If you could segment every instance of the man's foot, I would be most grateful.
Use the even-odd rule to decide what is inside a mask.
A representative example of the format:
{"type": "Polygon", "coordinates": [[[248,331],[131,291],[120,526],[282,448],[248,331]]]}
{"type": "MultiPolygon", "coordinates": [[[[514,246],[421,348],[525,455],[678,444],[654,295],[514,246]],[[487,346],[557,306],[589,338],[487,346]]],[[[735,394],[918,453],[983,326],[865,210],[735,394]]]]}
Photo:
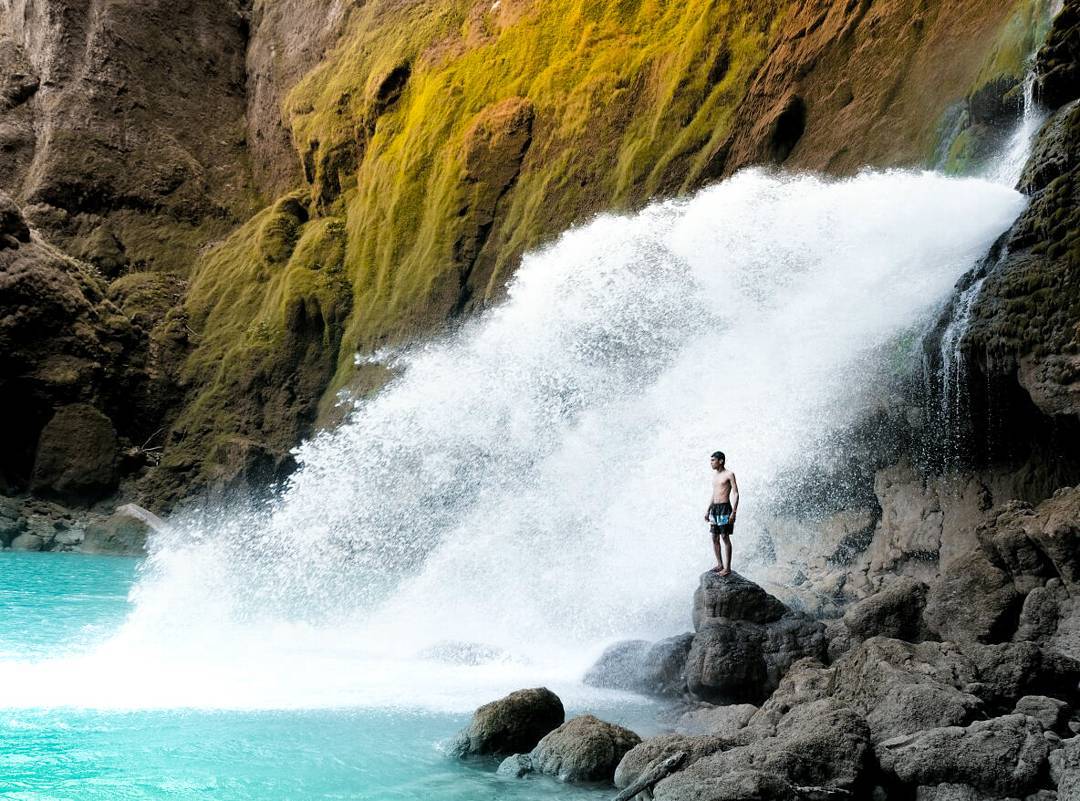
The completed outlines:
{"type": "Polygon", "coordinates": [[[729,569],[721,569],[717,570],[718,574],[722,577],[725,577],[731,574],[731,570],[729,569]]]}
{"type": "Polygon", "coordinates": [[[712,567],[711,572],[717,573],[723,575],[723,569],[721,566],[717,566],[713,568],[712,567]]]}

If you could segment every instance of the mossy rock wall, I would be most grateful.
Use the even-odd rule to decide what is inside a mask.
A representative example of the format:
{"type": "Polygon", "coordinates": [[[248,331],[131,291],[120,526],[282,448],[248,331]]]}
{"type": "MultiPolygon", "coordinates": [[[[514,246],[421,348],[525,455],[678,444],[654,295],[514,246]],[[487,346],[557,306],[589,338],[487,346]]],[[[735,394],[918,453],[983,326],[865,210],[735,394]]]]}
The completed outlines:
{"type": "Polygon", "coordinates": [[[337,45],[288,93],[281,106],[303,180],[289,193],[199,260],[186,305],[197,341],[184,372],[191,399],[169,438],[161,476],[147,488],[154,497],[168,498],[247,469],[231,444],[242,441],[286,468],[288,449],[310,431],[320,407],[326,417],[338,390],[361,386],[353,355],[430,334],[451,318],[497,300],[522,253],[601,210],[635,208],[655,197],[686,192],[749,164],[766,163],[846,174],[863,167],[926,164],[941,147],[947,112],[999,74],[1016,74],[1017,43],[1030,38],[1039,2],[904,0],[719,1],[591,0],[463,2],[459,0],[373,1],[351,11],[337,45]]]}

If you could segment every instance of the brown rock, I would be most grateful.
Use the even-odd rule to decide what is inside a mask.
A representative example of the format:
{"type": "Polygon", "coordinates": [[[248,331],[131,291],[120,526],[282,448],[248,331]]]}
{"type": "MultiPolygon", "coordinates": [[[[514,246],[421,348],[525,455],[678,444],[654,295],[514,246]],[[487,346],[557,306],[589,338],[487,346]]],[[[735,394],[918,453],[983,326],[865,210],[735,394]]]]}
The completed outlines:
{"type": "Polygon", "coordinates": [[[35,493],[56,496],[69,500],[92,500],[106,495],[115,489],[117,481],[116,464],[118,445],[116,432],[110,419],[93,407],[85,404],[74,404],[60,409],[43,429],[39,441],[32,479],[32,488],[35,493]]]}

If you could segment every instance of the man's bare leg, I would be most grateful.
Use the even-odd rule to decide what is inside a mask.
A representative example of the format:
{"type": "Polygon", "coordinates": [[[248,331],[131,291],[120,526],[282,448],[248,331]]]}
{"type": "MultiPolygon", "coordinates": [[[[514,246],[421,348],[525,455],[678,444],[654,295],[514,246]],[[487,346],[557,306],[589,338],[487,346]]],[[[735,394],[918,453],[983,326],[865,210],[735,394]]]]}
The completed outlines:
{"type": "Polygon", "coordinates": [[[716,534],[713,534],[712,539],[714,547],[714,551],[718,565],[711,571],[722,574],[723,568],[723,563],[721,554],[720,535],[716,534]]]}
{"type": "MultiPolygon", "coordinates": [[[[721,568],[719,572],[720,576],[728,576],[731,572],[731,559],[732,549],[730,540],[728,534],[721,534],[719,540],[719,549],[722,553],[722,560],[718,559],[721,563],[721,568]]],[[[718,552],[718,557],[721,555],[718,552]]]]}

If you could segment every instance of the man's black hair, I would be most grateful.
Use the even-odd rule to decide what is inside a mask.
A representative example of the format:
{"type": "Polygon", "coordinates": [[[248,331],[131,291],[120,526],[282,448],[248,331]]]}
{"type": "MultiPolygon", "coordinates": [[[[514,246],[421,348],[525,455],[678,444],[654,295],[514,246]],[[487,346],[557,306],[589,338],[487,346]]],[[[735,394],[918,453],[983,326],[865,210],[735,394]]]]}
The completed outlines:
{"type": "Polygon", "coordinates": [[[711,458],[714,458],[724,462],[726,462],[725,454],[721,451],[715,451],[711,456],[711,458]]]}

